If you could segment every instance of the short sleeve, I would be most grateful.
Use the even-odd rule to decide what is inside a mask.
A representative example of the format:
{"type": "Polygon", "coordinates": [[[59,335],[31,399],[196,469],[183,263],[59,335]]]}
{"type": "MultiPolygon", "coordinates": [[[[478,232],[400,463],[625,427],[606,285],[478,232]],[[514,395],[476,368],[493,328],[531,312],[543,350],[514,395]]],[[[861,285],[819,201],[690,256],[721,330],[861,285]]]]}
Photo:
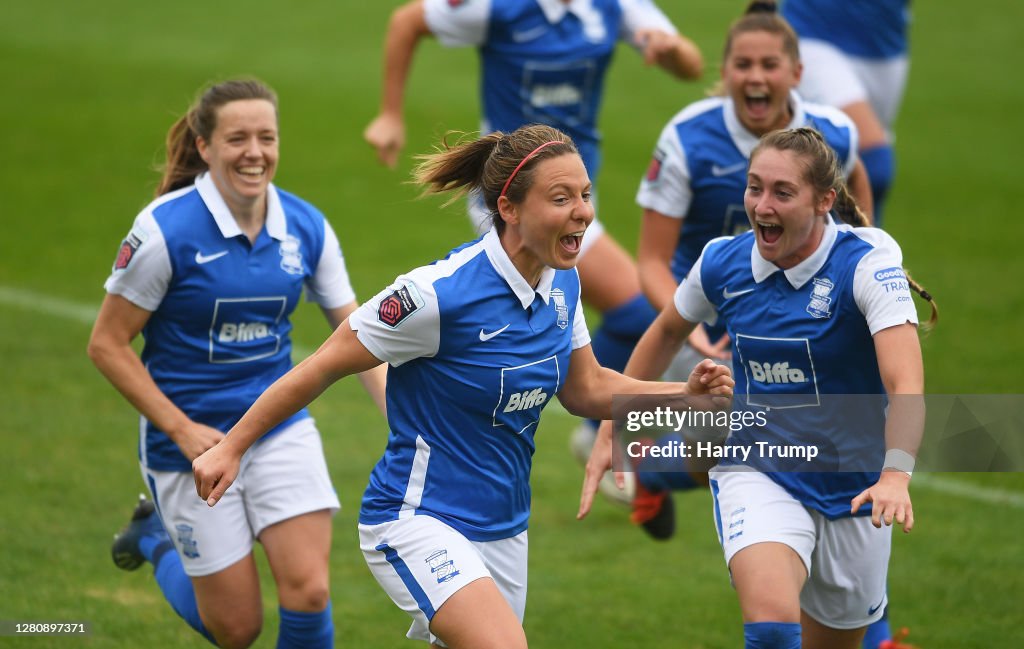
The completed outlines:
{"type": "Polygon", "coordinates": [[[443,45],[451,47],[464,46],[481,46],[486,38],[491,12],[491,0],[423,0],[424,15],[428,28],[443,45]]]}
{"type": "Polygon", "coordinates": [[[672,34],[677,34],[677,29],[657,5],[650,0],[619,0],[622,11],[620,38],[625,41],[636,46],[634,35],[637,31],[645,29],[657,29],[672,34]]]}
{"type": "Polygon", "coordinates": [[[392,284],[356,309],[348,320],[359,341],[377,358],[394,366],[398,366],[412,359],[437,355],[440,341],[440,317],[436,293],[431,283],[418,276],[422,268],[400,277],[392,284]]]}
{"type": "Polygon", "coordinates": [[[687,165],[686,155],[678,139],[673,121],[664,128],[660,136],[648,169],[641,182],[635,201],[643,208],[653,210],[672,218],[683,218],[689,210],[692,197],[691,181],[687,165]]]}
{"type": "Polygon", "coordinates": [[[857,228],[852,231],[873,245],[873,249],[861,258],[855,270],[853,288],[855,302],[863,315],[872,335],[884,329],[906,323],[918,324],[918,318],[912,295],[902,263],[902,254],[897,243],[888,234],[874,228],[857,228]]]}
{"type": "Polygon", "coordinates": [[[586,324],[585,317],[581,300],[578,299],[573,321],[572,340],[572,349],[575,350],[585,346],[591,343],[591,338],[586,324]]]}
{"type": "Polygon", "coordinates": [[[172,269],[165,239],[151,212],[147,209],[137,217],[130,231],[121,244],[110,275],[103,286],[109,294],[119,295],[141,308],[151,312],[157,311],[168,289],[172,276],[172,269]]]}
{"type": "Polygon", "coordinates": [[[335,233],[329,223],[325,219],[324,224],[324,241],[318,264],[313,274],[306,282],[307,299],[325,308],[335,308],[349,304],[355,301],[355,293],[351,285],[340,244],[335,233]]]}
{"type": "Polygon", "coordinates": [[[705,322],[709,325],[714,325],[717,321],[717,308],[708,300],[703,287],[701,278],[704,255],[703,252],[678,287],[674,295],[674,304],[681,317],[691,323],[705,322]]]}

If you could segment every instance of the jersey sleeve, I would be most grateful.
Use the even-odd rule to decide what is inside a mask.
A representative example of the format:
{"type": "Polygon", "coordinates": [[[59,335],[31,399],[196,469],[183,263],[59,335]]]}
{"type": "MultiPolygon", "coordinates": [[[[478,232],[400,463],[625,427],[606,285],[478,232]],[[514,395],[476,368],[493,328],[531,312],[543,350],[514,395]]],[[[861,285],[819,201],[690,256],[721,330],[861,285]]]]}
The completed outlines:
{"type": "Polygon", "coordinates": [[[581,300],[578,299],[573,321],[572,340],[572,349],[575,350],[585,346],[591,343],[591,338],[585,321],[585,317],[581,300]]]}
{"type": "Polygon", "coordinates": [[[717,322],[717,310],[707,297],[702,284],[702,264],[704,257],[703,251],[702,253],[678,287],[674,295],[674,304],[680,316],[689,322],[694,323],[704,322],[711,326],[717,322]]]}
{"type": "Polygon", "coordinates": [[[622,11],[620,30],[620,38],[625,41],[639,48],[635,38],[635,33],[640,30],[647,29],[657,29],[672,34],[677,34],[677,29],[657,5],[650,0],[619,0],[622,11]]]}
{"type": "Polygon", "coordinates": [[[650,164],[637,192],[636,201],[641,207],[653,210],[670,217],[682,219],[688,211],[692,198],[690,179],[685,152],[676,133],[674,123],[670,122],[663,130],[658,141],[650,164]]]}
{"type": "Polygon", "coordinates": [[[424,14],[428,28],[443,45],[451,47],[464,46],[481,46],[486,38],[491,12],[491,0],[464,0],[457,2],[449,0],[423,0],[424,14]]]}
{"type": "Polygon", "coordinates": [[[165,239],[151,212],[147,210],[141,213],[136,219],[130,231],[121,244],[111,274],[105,282],[104,287],[109,294],[120,295],[137,306],[151,312],[155,311],[160,305],[168,289],[172,276],[172,269],[165,239]]]}
{"type": "Polygon", "coordinates": [[[902,253],[897,243],[888,234],[874,228],[857,228],[853,231],[874,246],[872,250],[862,257],[857,266],[854,275],[853,289],[855,302],[865,319],[872,335],[884,329],[906,323],[918,324],[918,318],[912,295],[902,263],[902,253]]]}
{"type": "Polygon", "coordinates": [[[324,241],[318,264],[312,276],[308,278],[306,284],[307,300],[316,303],[325,308],[335,308],[349,304],[355,300],[355,293],[351,285],[344,258],[337,236],[328,222],[324,219],[324,241]]]}
{"type": "Polygon", "coordinates": [[[424,280],[417,271],[397,277],[395,282],[356,309],[349,319],[349,325],[356,333],[358,339],[375,357],[396,367],[416,358],[436,356],[440,342],[440,317],[437,297],[432,283],[424,280]]]}

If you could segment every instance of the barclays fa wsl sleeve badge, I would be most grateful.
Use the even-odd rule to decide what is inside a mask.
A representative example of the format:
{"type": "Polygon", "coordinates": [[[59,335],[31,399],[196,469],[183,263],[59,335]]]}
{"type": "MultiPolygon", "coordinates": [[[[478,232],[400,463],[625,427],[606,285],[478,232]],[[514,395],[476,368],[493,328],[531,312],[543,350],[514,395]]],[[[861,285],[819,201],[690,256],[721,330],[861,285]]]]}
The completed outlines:
{"type": "Polygon", "coordinates": [[[556,311],[556,323],[558,327],[564,330],[568,327],[568,309],[565,298],[564,291],[556,288],[551,290],[550,297],[554,304],[556,311]]]}
{"type": "Polygon", "coordinates": [[[810,301],[806,309],[809,314],[816,318],[829,318],[831,315],[830,308],[832,299],[830,294],[834,287],[834,283],[830,280],[826,278],[814,278],[813,283],[810,301]]]}

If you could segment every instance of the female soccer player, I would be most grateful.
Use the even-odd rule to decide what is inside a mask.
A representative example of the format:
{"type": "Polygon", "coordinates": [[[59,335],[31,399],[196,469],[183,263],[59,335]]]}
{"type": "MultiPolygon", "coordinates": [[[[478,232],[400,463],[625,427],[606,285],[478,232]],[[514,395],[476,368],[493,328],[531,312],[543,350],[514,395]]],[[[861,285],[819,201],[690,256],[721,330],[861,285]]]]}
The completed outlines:
{"type": "MultiPolygon", "coordinates": [[[[834,151],[816,130],[805,127],[768,133],[751,153],[743,206],[753,231],[710,241],[676,292],[673,304],[664,310],[640,342],[626,369],[631,377],[657,377],[697,323],[724,324],[730,336],[739,394],[745,399],[745,409],[767,415],[767,425],[735,432],[726,444],[737,447],[758,440],[796,441],[807,430],[785,427],[786,412],[804,413],[804,423],[816,416],[815,404],[820,395],[889,395],[888,418],[881,396],[868,408],[827,421],[830,438],[882,445],[883,439],[857,439],[870,420],[884,421],[885,460],[876,472],[785,472],[777,464],[760,471],[732,471],[721,465],[710,472],[716,527],[740,601],[747,647],[794,648],[803,647],[852,648],[860,642],[866,626],[882,617],[891,536],[888,529],[876,529],[896,521],[908,532],[914,524],[908,486],[923,417],[896,395],[922,395],[924,378],[912,289],[933,304],[931,323],[937,318],[934,302],[903,270],[900,248],[885,232],[870,227],[848,192],[834,151]],[[799,400],[803,408],[766,410],[758,403],[799,400]],[[837,225],[829,213],[834,210],[848,224],[837,225]]],[[[597,481],[611,462],[611,425],[603,426],[588,466],[579,515],[588,512],[597,481]]]]}
{"type": "Polygon", "coordinates": [[[799,35],[805,70],[799,91],[808,99],[840,108],[856,123],[860,133],[859,153],[868,171],[874,203],[874,220],[880,226],[886,197],[895,175],[895,157],[893,147],[893,127],[903,98],[909,68],[908,31],[910,20],[910,0],[864,0],[852,3],[827,0],[784,0],[782,12],[799,35]]]}
{"type": "MultiPolygon", "coordinates": [[[[638,50],[648,64],[655,64],[681,80],[700,77],[703,63],[698,47],[680,34],[655,4],[647,0],[610,0],[606,2],[571,2],[564,0],[519,0],[456,2],[445,0],[414,0],[394,11],[386,34],[384,73],[380,114],[366,128],[364,138],[377,149],[381,161],[393,167],[406,139],[402,108],[406,80],[418,41],[433,34],[446,46],[477,46],[481,63],[481,96],[483,115],[481,134],[496,130],[510,132],[525,124],[544,123],[569,134],[577,145],[590,177],[597,179],[601,162],[599,119],[605,77],[617,43],[624,40],[638,50]]],[[[602,313],[602,321],[593,338],[593,350],[600,364],[621,371],[634,345],[656,315],[642,294],[635,263],[625,250],[596,221],[589,227],[581,249],[578,266],[585,303],[602,313]]],[[[582,464],[586,459],[597,424],[581,426],[574,435],[573,448],[582,464]]],[[[477,227],[489,228],[489,214],[478,196],[470,196],[470,215],[477,227]]]]}
{"type": "Polygon", "coordinates": [[[731,395],[731,373],[708,360],[697,366],[686,383],[640,382],[599,366],[592,352],[580,302],[580,281],[574,268],[583,237],[594,216],[589,176],[575,146],[566,135],[548,126],[530,125],[508,134],[496,132],[425,157],[415,176],[431,192],[472,189],[480,193],[493,216],[493,227],[482,238],[453,250],[444,260],[410,271],[355,312],[317,351],[267,390],[222,442],[194,461],[197,492],[213,506],[236,476],[243,453],[264,431],[290,416],[343,376],[388,362],[387,407],[391,433],[385,454],[372,473],[360,515],[361,546],[372,572],[393,600],[414,619],[408,636],[457,647],[526,647],[521,622],[525,604],[531,456],[541,409],[556,396],[571,413],[594,418],[610,417],[612,395],[638,393],[731,395]]]}
{"type": "MultiPolygon", "coordinates": [[[[168,132],[166,164],[156,199],[142,210],[121,246],[89,344],[89,354],[96,366],[140,413],[139,456],[143,476],[154,500],[140,502],[128,527],[116,537],[112,551],[115,564],[129,571],[151,561],[157,582],[174,610],[207,639],[222,647],[248,647],[261,632],[263,604],[252,548],[255,539],[264,546],[277,586],[281,613],[278,647],[333,647],[333,626],[327,578],[332,516],[340,505],[330,481],[317,429],[307,411],[299,410],[277,423],[249,454],[233,491],[216,511],[195,498],[191,462],[219,441],[262,391],[291,367],[290,320],[304,288],[334,328],[357,308],[337,237],[316,207],[272,185],[279,160],[276,93],[256,80],[233,80],[209,86],[168,132]],[[132,342],[141,331],[146,341],[140,358],[132,349],[132,342]]],[[[384,369],[367,366],[361,380],[383,409],[384,369]]]]}

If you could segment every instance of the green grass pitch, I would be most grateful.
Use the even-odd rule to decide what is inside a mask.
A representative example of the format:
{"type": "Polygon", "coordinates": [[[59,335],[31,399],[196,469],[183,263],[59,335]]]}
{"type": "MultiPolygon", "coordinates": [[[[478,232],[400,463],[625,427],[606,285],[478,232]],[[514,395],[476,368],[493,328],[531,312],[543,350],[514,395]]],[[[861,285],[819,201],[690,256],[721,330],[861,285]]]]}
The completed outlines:
{"type": "MultiPolygon", "coordinates": [[[[136,416],[85,358],[90,312],[102,300],[102,283],[135,213],[151,198],[165,130],[205,81],[252,73],[273,85],[281,97],[282,161],[276,183],[318,204],[339,233],[357,292],[365,299],[403,271],[434,259],[471,235],[460,204],[441,210],[439,200],[418,200],[407,180],[412,153],[425,152],[446,129],[477,129],[475,53],[423,43],[408,88],[409,145],[396,172],[378,166],[360,134],[377,109],[382,34],[394,2],[214,3],[185,0],[168,5],[111,0],[100,2],[11,3],[0,25],[1,124],[0,355],[0,621],[88,621],[93,631],[87,638],[0,638],[0,647],[207,647],[174,616],[145,569],[128,575],[115,569],[107,556],[111,535],[123,524],[142,485],[134,456],[136,416]]],[[[897,129],[898,173],[887,214],[887,226],[903,246],[906,264],[940,302],[942,322],[924,342],[928,390],[937,393],[1020,393],[1024,350],[1021,335],[1024,221],[1014,206],[1020,155],[1019,27],[1024,21],[1020,2],[997,0],[981,5],[953,2],[915,3],[910,84],[897,129]]],[[[672,542],[656,546],[605,501],[583,524],[574,520],[581,475],[566,447],[574,419],[549,411],[538,434],[526,628],[532,647],[726,648],[741,645],[740,617],[713,531],[708,493],[679,496],[681,530],[672,542]]],[[[911,535],[896,534],[890,581],[893,624],[912,628],[911,641],[925,648],[1021,646],[1020,602],[1024,599],[1024,475],[943,475],[912,490],[919,524],[911,535]],[[966,487],[967,496],[940,490],[949,480],[966,487]]],[[[661,126],[682,106],[700,97],[718,74],[724,30],[746,2],[661,2],[666,11],[703,49],[708,65],[702,83],[677,84],[623,48],[611,72],[603,115],[605,165],[599,180],[602,221],[629,248],[634,249],[640,214],[632,199],[661,126]]],[[[385,442],[386,428],[354,380],[334,387],[313,406],[344,508],[336,518],[331,580],[339,647],[412,647],[403,637],[408,621],[373,581],[358,551],[355,524],[362,487],[385,442]]],[[[312,350],[327,332],[321,317],[309,306],[297,317],[297,343],[312,350]]],[[[273,647],[277,613],[269,575],[263,565],[267,622],[257,647],[273,647]]]]}

